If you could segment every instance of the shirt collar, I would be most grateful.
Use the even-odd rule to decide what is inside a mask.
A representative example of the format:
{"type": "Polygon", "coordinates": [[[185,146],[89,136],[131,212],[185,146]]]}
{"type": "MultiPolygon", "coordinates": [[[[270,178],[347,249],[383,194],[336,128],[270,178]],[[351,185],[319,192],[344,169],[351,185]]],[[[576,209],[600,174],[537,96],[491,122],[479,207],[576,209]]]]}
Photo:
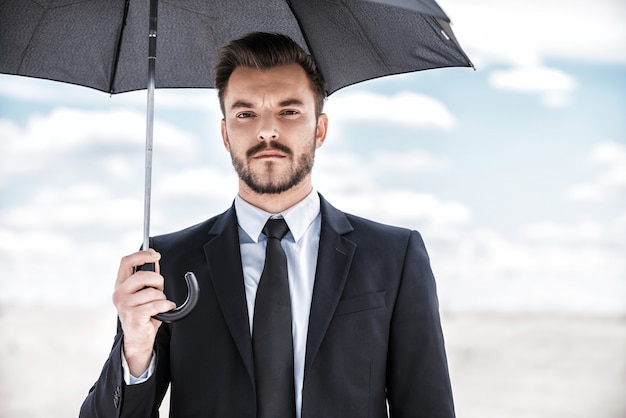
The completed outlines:
{"type": "Polygon", "coordinates": [[[235,208],[237,216],[238,224],[244,231],[254,242],[258,242],[263,235],[261,232],[265,224],[270,217],[280,217],[284,218],[289,228],[291,234],[296,242],[300,240],[310,225],[320,212],[320,198],[316,191],[312,190],[307,197],[293,206],[278,214],[272,214],[254,206],[244,200],[238,195],[235,198],[235,208]]]}

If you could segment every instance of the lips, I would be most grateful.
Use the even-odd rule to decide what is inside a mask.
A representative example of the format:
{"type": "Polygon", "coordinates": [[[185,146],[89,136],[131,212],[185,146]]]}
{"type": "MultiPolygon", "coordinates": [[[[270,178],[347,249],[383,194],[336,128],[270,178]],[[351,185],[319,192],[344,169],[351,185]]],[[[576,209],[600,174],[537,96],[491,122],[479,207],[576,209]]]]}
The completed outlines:
{"type": "Polygon", "coordinates": [[[282,152],[274,150],[265,150],[263,151],[258,153],[253,156],[254,159],[277,158],[284,158],[285,156],[282,152]]]}

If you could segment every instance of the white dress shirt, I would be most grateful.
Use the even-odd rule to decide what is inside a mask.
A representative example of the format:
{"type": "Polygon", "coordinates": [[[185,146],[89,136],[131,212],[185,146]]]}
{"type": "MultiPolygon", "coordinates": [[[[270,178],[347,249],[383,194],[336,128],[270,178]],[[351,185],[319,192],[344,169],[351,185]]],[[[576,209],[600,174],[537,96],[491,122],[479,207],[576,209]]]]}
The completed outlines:
{"type": "Polygon", "coordinates": [[[321,225],[320,202],[318,194],[313,190],[306,198],[294,206],[279,214],[270,214],[246,202],[237,195],[235,205],[239,227],[239,236],[242,259],[244,280],[251,332],[252,334],[254,307],[257,289],[264,265],[267,239],[261,232],[269,217],[283,217],[289,228],[287,235],[282,239],[281,244],[286,253],[292,316],[292,329],[294,352],[294,380],[297,417],[301,415],[302,392],[304,373],[304,366],[309,317],[319,245],[321,225]]]}
{"type": "MultiPolygon", "coordinates": [[[[307,197],[294,206],[278,214],[268,213],[246,202],[238,195],[235,199],[235,209],[237,214],[239,238],[250,330],[252,336],[254,307],[257,289],[265,261],[265,252],[267,239],[261,232],[269,217],[283,217],[290,229],[281,242],[287,258],[289,287],[291,300],[293,345],[294,349],[294,375],[296,407],[297,418],[301,417],[302,392],[309,317],[319,246],[321,226],[320,200],[318,194],[313,190],[307,197]]],[[[152,375],[154,368],[154,354],[149,369],[137,379],[130,374],[122,351],[122,362],[126,384],[142,383],[152,375]]]]}

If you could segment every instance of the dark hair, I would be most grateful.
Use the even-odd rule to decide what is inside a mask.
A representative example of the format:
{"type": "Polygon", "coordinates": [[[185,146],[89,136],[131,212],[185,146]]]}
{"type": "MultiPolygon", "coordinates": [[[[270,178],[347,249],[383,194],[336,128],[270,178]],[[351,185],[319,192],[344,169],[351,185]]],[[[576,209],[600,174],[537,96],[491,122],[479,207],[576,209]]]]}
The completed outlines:
{"type": "Polygon", "coordinates": [[[238,67],[245,67],[257,69],[268,69],[278,66],[295,63],[300,65],[304,70],[310,82],[310,85],[315,97],[316,112],[318,116],[322,112],[324,101],[327,95],[324,81],[317,69],[313,58],[302,49],[297,43],[287,36],[280,34],[273,33],[255,32],[233,41],[220,49],[217,64],[215,68],[215,86],[218,90],[218,95],[222,111],[224,114],[224,95],[231,73],[238,67]]]}

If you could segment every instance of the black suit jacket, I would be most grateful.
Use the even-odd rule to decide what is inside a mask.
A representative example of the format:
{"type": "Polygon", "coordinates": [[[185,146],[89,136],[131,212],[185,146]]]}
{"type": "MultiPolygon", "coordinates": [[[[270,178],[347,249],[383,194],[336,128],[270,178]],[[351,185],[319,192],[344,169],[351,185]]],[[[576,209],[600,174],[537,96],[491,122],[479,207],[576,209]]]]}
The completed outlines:
{"type": "MultiPolygon", "coordinates": [[[[322,227],[308,333],[302,399],[302,418],[344,418],[387,417],[387,402],[392,417],[452,418],[454,410],[434,281],[425,247],[418,232],[380,224],[340,212],[321,198],[322,227]]],[[[194,271],[200,284],[200,300],[194,311],[184,320],[160,326],[155,345],[157,360],[156,372],[146,383],[125,387],[122,376],[121,355],[123,335],[119,327],[112,351],[99,379],[91,390],[81,409],[81,417],[154,417],[169,384],[171,388],[171,417],[195,417],[254,418],[256,414],[254,367],[235,211],[232,206],[228,211],[203,223],[175,233],[154,238],[151,246],[162,254],[161,273],[166,279],[165,294],[179,304],[186,298],[185,271],[194,271]]]]}

